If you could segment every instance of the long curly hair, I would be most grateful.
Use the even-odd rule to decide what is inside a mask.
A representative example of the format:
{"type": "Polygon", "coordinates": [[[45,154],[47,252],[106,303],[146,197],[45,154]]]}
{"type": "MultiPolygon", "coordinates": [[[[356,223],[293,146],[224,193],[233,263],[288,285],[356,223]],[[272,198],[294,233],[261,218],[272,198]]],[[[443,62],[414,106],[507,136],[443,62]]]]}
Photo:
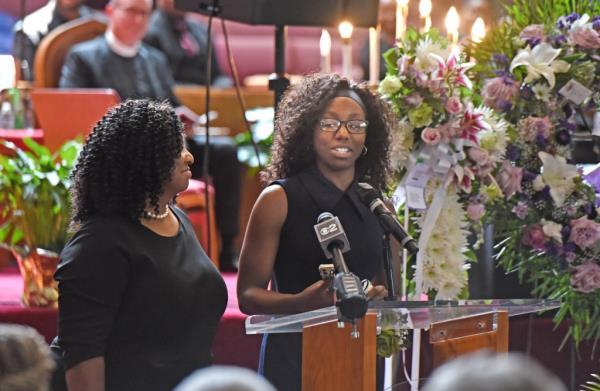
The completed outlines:
{"type": "Polygon", "coordinates": [[[72,177],[72,229],[95,215],[119,215],[131,220],[139,221],[147,204],[159,213],[158,201],[175,166],[175,160],[180,154],[183,148],[182,125],[172,107],[167,102],[157,102],[145,99],[127,101],[109,110],[92,130],[81,152],[72,177]]]}
{"type": "Polygon", "coordinates": [[[318,121],[332,98],[342,89],[351,89],[359,95],[366,108],[366,118],[369,123],[365,143],[369,153],[360,156],[356,162],[356,180],[369,182],[373,186],[381,191],[386,189],[391,170],[389,158],[391,134],[395,123],[395,117],[388,104],[377,95],[369,90],[366,84],[357,84],[336,74],[316,74],[305,76],[301,83],[287,90],[279,105],[275,120],[275,136],[272,148],[272,158],[270,163],[261,173],[261,179],[265,184],[277,179],[293,176],[315,163],[315,155],[313,143],[313,135],[318,121]]]}

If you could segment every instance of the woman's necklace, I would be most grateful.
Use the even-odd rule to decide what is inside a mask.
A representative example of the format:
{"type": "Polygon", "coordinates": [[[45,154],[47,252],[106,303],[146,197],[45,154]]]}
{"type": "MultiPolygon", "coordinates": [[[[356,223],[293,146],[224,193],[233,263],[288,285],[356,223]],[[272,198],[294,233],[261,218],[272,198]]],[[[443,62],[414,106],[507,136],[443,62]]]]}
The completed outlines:
{"type": "Polygon", "coordinates": [[[169,208],[167,204],[165,212],[163,213],[158,214],[144,210],[144,217],[151,219],[160,220],[165,219],[169,214],[169,208]]]}

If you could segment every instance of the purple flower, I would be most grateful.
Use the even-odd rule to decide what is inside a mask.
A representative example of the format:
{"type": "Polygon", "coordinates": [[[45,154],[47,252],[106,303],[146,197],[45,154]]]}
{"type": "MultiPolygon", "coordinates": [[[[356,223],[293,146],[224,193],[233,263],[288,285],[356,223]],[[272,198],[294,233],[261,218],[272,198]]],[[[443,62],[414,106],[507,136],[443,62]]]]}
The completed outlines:
{"type": "Polygon", "coordinates": [[[574,242],[568,241],[563,245],[563,251],[566,252],[574,253],[577,251],[577,247],[574,242]]]}
{"type": "Polygon", "coordinates": [[[574,242],[578,246],[581,248],[587,248],[595,245],[598,240],[600,240],[600,224],[588,219],[586,216],[579,218],[570,222],[572,230],[570,236],[570,240],[574,242]]]}
{"type": "Polygon", "coordinates": [[[593,261],[590,260],[583,264],[573,267],[574,271],[571,277],[571,284],[574,290],[579,292],[586,293],[592,292],[600,287],[600,266],[593,261]]]}
{"type": "Polygon", "coordinates": [[[510,161],[514,161],[518,160],[521,154],[521,152],[519,148],[513,144],[509,144],[506,149],[506,156],[510,161]]]}
{"type": "Polygon", "coordinates": [[[529,208],[527,204],[525,202],[519,201],[516,206],[513,207],[512,212],[521,220],[526,218],[528,214],[529,208]]]}
{"type": "Polygon", "coordinates": [[[575,123],[568,120],[560,120],[558,126],[559,127],[571,132],[575,131],[577,129],[577,125],[575,123]]]}
{"type": "Polygon", "coordinates": [[[600,29],[600,17],[596,17],[593,22],[592,25],[593,28],[597,31],[599,31],[600,29]]]}
{"type": "Polygon", "coordinates": [[[535,95],[531,87],[527,85],[525,85],[521,87],[520,92],[521,97],[526,100],[532,100],[535,95]]]}
{"type": "Polygon", "coordinates": [[[589,203],[584,206],[585,213],[590,220],[594,220],[598,215],[594,203],[589,203]]]}
{"type": "Polygon", "coordinates": [[[503,54],[494,54],[493,56],[493,60],[496,65],[501,68],[506,67],[509,65],[510,61],[507,56],[506,56],[503,54]]]}
{"type": "Polygon", "coordinates": [[[590,28],[582,27],[570,32],[569,36],[571,40],[574,44],[579,46],[585,49],[600,49],[600,34],[595,30],[590,28]]]}
{"type": "Polygon", "coordinates": [[[574,12],[572,13],[566,17],[566,21],[569,23],[572,23],[576,21],[580,18],[580,15],[577,13],[574,12]]]}
{"type": "Polygon", "coordinates": [[[560,248],[552,241],[547,241],[545,245],[546,249],[546,253],[551,256],[556,256],[560,254],[560,248]]]}
{"type": "Polygon", "coordinates": [[[541,149],[543,149],[546,147],[547,143],[545,135],[541,132],[536,135],[535,140],[536,145],[541,149]]]}
{"type": "Polygon", "coordinates": [[[552,40],[554,41],[554,46],[560,46],[565,44],[566,42],[567,44],[567,38],[565,35],[561,34],[561,35],[554,36],[552,40]]]}
{"type": "Polygon", "coordinates": [[[560,130],[555,134],[555,138],[556,142],[560,145],[569,145],[571,140],[571,136],[569,132],[566,130],[560,130]]]}
{"type": "MultiPolygon", "coordinates": [[[[568,239],[570,235],[571,231],[571,229],[569,225],[563,225],[562,230],[561,228],[561,233],[563,241],[564,242],[566,242],[568,239]]],[[[567,244],[572,243],[570,244],[575,245],[571,242],[567,242],[567,244]]],[[[576,248],[573,248],[573,252],[575,249],[576,248]]],[[[566,244],[565,245],[566,247],[566,244]]]]}
{"type": "Polygon", "coordinates": [[[500,111],[504,113],[508,112],[512,109],[512,105],[513,106],[511,102],[503,100],[498,100],[497,105],[497,107],[500,111]]]}
{"type": "Polygon", "coordinates": [[[495,77],[497,78],[488,79],[483,86],[482,96],[484,105],[485,105],[494,109],[499,110],[498,102],[511,102],[518,96],[519,90],[518,84],[513,80],[507,77],[495,77]]]}
{"type": "Polygon", "coordinates": [[[541,224],[535,224],[529,226],[525,228],[522,239],[522,243],[535,249],[541,251],[545,250],[545,246],[546,238],[543,231],[541,224]]]}
{"type": "Polygon", "coordinates": [[[539,175],[536,173],[528,170],[524,170],[523,175],[523,180],[526,181],[533,181],[539,175]]]}

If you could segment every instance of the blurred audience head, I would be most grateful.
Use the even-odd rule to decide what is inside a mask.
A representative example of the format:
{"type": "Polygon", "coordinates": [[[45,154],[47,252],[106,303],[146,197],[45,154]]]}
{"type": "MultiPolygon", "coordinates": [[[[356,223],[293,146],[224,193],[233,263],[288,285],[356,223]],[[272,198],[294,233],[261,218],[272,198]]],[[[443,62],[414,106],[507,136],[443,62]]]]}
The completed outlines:
{"type": "Polygon", "coordinates": [[[152,0],[111,0],[106,6],[105,11],[109,20],[108,28],[120,42],[126,45],[133,46],[139,44],[145,35],[148,28],[150,15],[152,11],[152,0]]]}
{"type": "Polygon", "coordinates": [[[143,216],[145,207],[152,207],[158,210],[160,197],[168,193],[183,191],[187,187],[189,178],[184,175],[179,175],[179,167],[184,147],[182,125],[171,104],[145,99],[126,101],[110,109],[96,125],[90,134],[79,156],[76,167],[72,174],[73,184],[71,191],[73,200],[72,229],[76,229],[78,225],[97,215],[117,215],[137,222],[143,216]]]}
{"type": "Polygon", "coordinates": [[[195,371],[176,387],[173,391],[276,391],[274,387],[265,379],[255,372],[245,368],[229,366],[215,366],[195,371]]]}
{"type": "Polygon", "coordinates": [[[30,327],[19,325],[0,324],[0,391],[45,391],[49,390],[49,384],[54,363],[50,357],[50,351],[42,336],[30,327]]]}
{"type": "Polygon", "coordinates": [[[426,383],[422,391],[566,391],[565,387],[558,378],[532,359],[517,353],[494,355],[487,352],[482,352],[458,358],[443,365],[434,371],[431,377],[426,383]]]}
{"type": "Polygon", "coordinates": [[[337,74],[327,74],[317,73],[304,77],[302,81],[289,87],[278,107],[275,120],[275,128],[271,162],[262,173],[262,180],[267,183],[277,179],[294,176],[315,163],[316,157],[313,139],[321,117],[332,100],[349,90],[358,95],[364,106],[365,118],[369,124],[366,130],[365,145],[369,152],[356,160],[356,177],[358,181],[367,181],[379,189],[385,189],[390,171],[390,163],[389,159],[391,135],[397,123],[389,105],[377,94],[371,91],[366,84],[358,84],[337,74]]]}

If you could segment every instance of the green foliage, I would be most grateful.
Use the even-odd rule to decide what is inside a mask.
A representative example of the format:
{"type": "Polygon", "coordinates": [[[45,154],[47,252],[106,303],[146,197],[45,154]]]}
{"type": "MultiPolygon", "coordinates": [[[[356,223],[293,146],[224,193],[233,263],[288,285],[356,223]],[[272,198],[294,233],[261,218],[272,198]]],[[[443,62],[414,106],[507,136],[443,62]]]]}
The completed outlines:
{"type": "Polygon", "coordinates": [[[24,139],[29,151],[22,150],[10,142],[2,142],[3,147],[9,151],[11,156],[0,155],[0,222],[0,244],[14,249],[24,254],[36,248],[41,248],[59,252],[67,241],[67,228],[70,217],[70,182],[69,177],[81,148],[81,143],[74,141],[67,142],[53,155],[47,148],[30,139],[24,139]]]}
{"type": "Polygon", "coordinates": [[[502,54],[510,58],[514,57],[519,46],[518,39],[519,33],[526,27],[533,24],[541,24],[550,27],[561,17],[572,13],[594,15],[600,14],[600,1],[578,0],[516,0],[504,5],[506,15],[500,23],[492,26],[481,43],[470,43],[465,49],[466,53],[477,61],[477,65],[472,71],[483,77],[492,75],[488,65],[494,54],[502,54]]]}
{"type": "Polygon", "coordinates": [[[599,381],[588,381],[583,385],[581,386],[581,390],[579,391],[600,391],[600,375],[596,374],[591,374],[591,376],[597,380],[599,381]]]}

